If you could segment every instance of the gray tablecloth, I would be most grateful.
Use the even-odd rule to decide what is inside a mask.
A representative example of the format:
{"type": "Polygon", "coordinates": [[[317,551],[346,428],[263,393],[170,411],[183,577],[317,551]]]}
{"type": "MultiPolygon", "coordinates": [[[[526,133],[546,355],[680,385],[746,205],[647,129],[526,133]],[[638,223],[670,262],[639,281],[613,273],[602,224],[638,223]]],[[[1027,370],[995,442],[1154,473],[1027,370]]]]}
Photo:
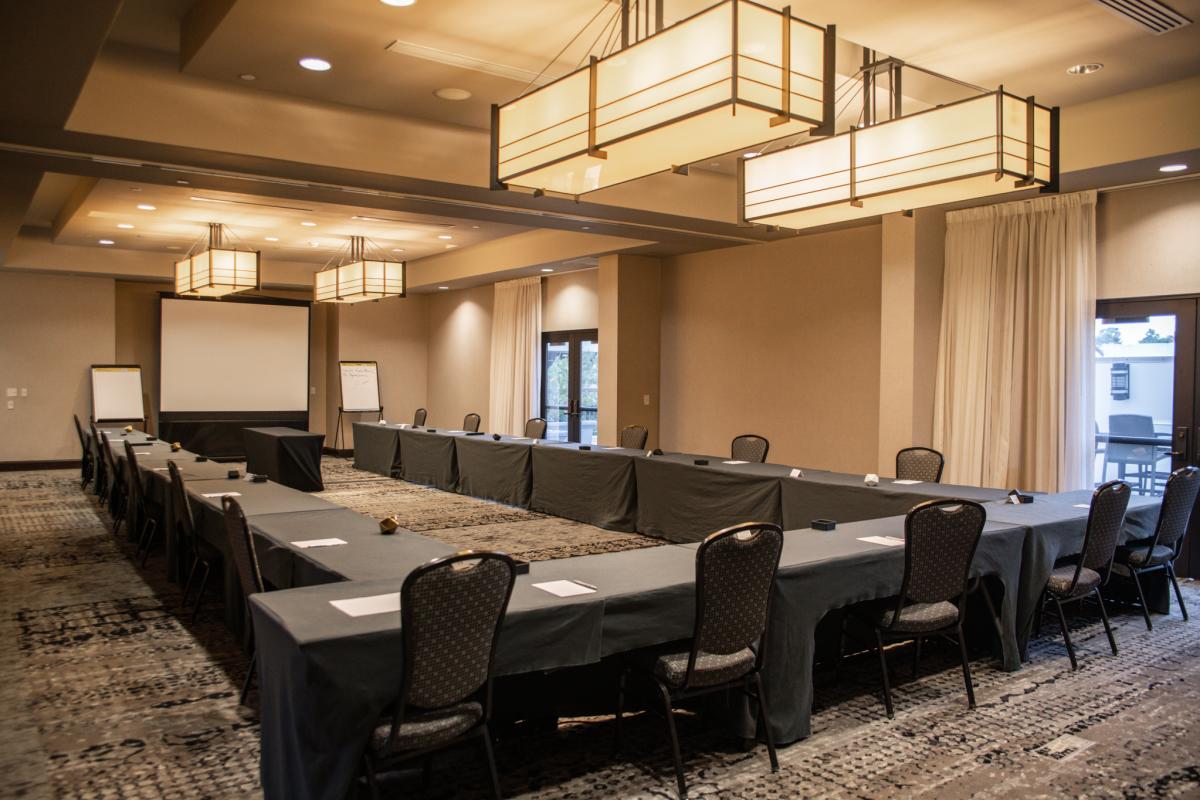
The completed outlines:
{"type": "MultiPolygon", "coordinates": [[[[1017,618],[1017,635],[1022,659],[1026,658],[1028,643],[1034,624],[1039,599],[1057,560],[1079,553],[1082,546],[1092,492],[1080,491],[1051,495],[1038,495],[1033,503],[1017,505],[998,503],[988,505],[989,519],[1022,526],[1026,532],[1020,561],[1021,573],[1017,618]]],[[[1159,497],[1131,497],[1122,541],[1140,539],[1151,535],[1158,520],[1159,497]]],[[[1165,611],[1168,602],[1165,583],[1158,583],[1154,592],[1147,599],[1154,610],[1165,611]]]]}
{"type": "Polygon", "coordinates": [[[535,511],[587,523],[610,530],[630,532],[637,530],[637,496],[634,459],[644,457],[643,451],[619,448],[593,448],[587,451],[580,450],[578,444],[554,444],[542,443],[532,449],[533,482],[530,508],[535,511]]]}
{"type": "Polygon", "coordinates": [[[251,473],[267,475],[271,480],[301,491],[319,491],[323,489],[321,458],[325,435],[287,427],[258,427],[243,429],[244,448],[246,455],[246,470],[251,473]]]}
{"type": "Polygon", "coordinates": [[[1007,490],[959,486],[924,482],[913,484],[896,483],[893,479],[881,478],[877,486],[869,487],[864,484],[864,476],[818,470],[804,469],[801,478],[781,477],[781,495],[783,526],[787,529],[808,528],[814,519],[830,519],[843,523],[906,514],[915,504],[932,499],[966,499],[984,502],[1005,499],[1007,490]]]}
{"type": "Polygon", "coordinates": [[[372,422],[354,422],[353,426],[354,464],[356,468],[391,477],[399,474],[398,425],[382,425],[372,422]]]}
{"type": "Polygon", "coordinates": [[[654,457],[634,459],[637,488],[637,531],[676,542],[700,541],[711,533],[732,525],[752,521],[781,524],[780,497],[780,478],[788,474],[791,468],[772,464],[725,464],[722,457],[672,453],[654,457]],[[707,466],[693,464],[696,459],[709,460],[707,466]]]}
{"type": "Polygon", "coordinates": [[[411,428],[397,430],[400,451],[401,477],[405,480],[453,492],[457,490],[458,476],[455,441],[463,432],[452,433],[438,429],[433,433],[426,429],[411,428]]]}
{"type": "Polygon", "coordinates": [[[458,491],[463,494],[522,507],[529,507],[532,475],[531,456],[534,440],[504,436],[497,442],[490,434],[458,436],[454,437],[458,475],[458,491]]]}

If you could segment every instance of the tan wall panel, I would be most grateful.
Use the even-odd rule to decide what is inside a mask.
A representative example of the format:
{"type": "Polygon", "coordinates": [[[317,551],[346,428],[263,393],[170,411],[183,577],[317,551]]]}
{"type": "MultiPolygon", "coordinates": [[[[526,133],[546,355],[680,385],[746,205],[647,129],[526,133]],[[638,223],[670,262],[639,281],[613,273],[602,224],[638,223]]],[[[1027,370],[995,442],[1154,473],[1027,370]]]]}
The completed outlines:
{"type": "Polygon", "coordinates": [[[662,275],[661,442],[666,449],[724,454],[735,435],[753,431],[771,439],[771,460],[859,472],[874,471],[877,458],[879,385],[881,227],[868,227],[801,237],[782,242],[678,256],[665,262],[662,275]]]}
{"type": "Polygon", "coordinates": [[[1102,299],[1194,293],[1200,293],[1200,178],[1103,193],[1099,197],[1097,214],[1098,241],[1097,296],[1102,299]]]}
{"type": "Polygon", "coordinates": [[[0,395],[0,461],[79,459],[80,449],[70,416],[74,412],[85,425],[91,412],[90,364],[114,362],[114,283],[113,279],[0,273],[0,389],[27,387],[28,397],[7,398],[0,395]],[[11,399],[15,409],[6,409],[11,399]]]}
{"type": "Polygon", "coordinates": [[[482,417],[480,430],[489,430],[490,366],[494,287],[489,285],[464,290],[444,292],[428,296],[428,361],[429,365],[428,396],[429,424],[438,427],[459,428],[466,413],[478,413],[482,417]]]}
{"type": "Polygon", "coordinates": [[[542,327],[546,332],[598,328],[598,270],[586,270],[574,272],[549,275],[542,280],[543,310],[542,327]]]}

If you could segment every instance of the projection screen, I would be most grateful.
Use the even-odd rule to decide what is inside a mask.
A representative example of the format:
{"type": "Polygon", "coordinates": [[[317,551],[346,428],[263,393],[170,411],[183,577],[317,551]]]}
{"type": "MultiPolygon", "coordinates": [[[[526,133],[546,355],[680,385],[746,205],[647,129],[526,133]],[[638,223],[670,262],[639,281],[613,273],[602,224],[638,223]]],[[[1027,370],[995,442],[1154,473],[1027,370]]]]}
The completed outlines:
{"type": "Polygon", "coordinates": [[[308,412],[309,306],[225,300],[218,301],[161,298],[160,412],[308,412]]]}

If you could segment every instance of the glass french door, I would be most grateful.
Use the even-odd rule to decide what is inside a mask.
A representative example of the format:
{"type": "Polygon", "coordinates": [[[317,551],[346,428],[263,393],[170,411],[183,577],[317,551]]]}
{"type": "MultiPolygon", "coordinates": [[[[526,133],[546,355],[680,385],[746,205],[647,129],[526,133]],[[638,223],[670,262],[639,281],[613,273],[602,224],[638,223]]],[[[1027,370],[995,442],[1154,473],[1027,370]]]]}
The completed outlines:
{"type": "MultiPolygon", "coordinates": [[[[1128,481],[1136,494],[1161,495],[1171,471],[1200,461],[1200,352],[1197,324],[1199,298],[1177,298],[1101,301],[1097,303],[1095,377],[1096,484],[1117,478],[1128,481]]],[[[1181,574],[1200,575],[1200,542],[1194,541],[1198,520],[1194,514],[1189,542],[1177,565],[1181,574]]]]}
{"type": "Polygon", "coordinates": [[[542,353],[542,415],[547,421],[546,439],[595,444],[598,406],[598,341],[597,330],[543,332],[542,353]]]}

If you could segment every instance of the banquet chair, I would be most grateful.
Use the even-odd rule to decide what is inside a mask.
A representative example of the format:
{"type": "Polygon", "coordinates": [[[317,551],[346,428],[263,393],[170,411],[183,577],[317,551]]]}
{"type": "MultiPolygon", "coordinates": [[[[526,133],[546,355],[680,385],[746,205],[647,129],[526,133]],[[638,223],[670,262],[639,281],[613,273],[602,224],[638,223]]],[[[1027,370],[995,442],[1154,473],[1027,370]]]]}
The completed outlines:
{"type": "Polygon", "coordinates": [[[414,414],[413,426],[418,427],[425,426],[428,411],[424,408],[418,408],[414,414]]]}
{"type": "Polygon", "coordinates": [[[82,426],[77,415],[73,415],[74,425],[81,448],[81,489],[85,488],[93,478],[94,472],[91,447],[83,431],[82,426]]]}
{"type": "Polygon", "coordinates": [[[640,450],[645,448],[648,436],[648,431],[645,427],[638,425],[629,425],[622,429],[619,440],[619,446],[623,448],[635,449],[640,450]]]}
{"type": "Polygon", "coordinates": [[[893,605],[890,600],[881,611],[878,606],[868,606],[880,663],[884,703],[888,718],[895,718],[885,648],[886,642],[913,641],[915,658],[919,659],[921,639],[931,636],[955,637],[959,645],[961,664],[969,708],[974,709],[976,705],[963,628],[970,585],[970,571],[986,520],[986,512],[982,505],[971,500],[928,500],[910,510],[905,519],[905,561],[901,589],[893,605]]]}
{"type": "MultiPolygon", "coordinates": [[[[259,564],[252,535],[242,508],[234,497],[226,495],[221,498],[229,553],[235,565],[241,590],[247,602],[251,595],[266,591],[259,564]]],[[[250,615],[251,657],[239,698],[239,704],[244,706],[254,674],[257,662],[257,646],[253,630],[253,617],[250,615]]]]}
{"type": "Polygon", "coordinates": [[[900,480],[913,480],[934,483],[939,483],[942,475],[944,464],[944,456],[939,452],[930,448],[918,447],[910,447],[899,450],[896,456],[896,464],[895,477],[900,480]]]}
{"type": "Polygon", "coordinates": [[[94,469],[94,479],[92,485],[92,491],[101,503],[106,502],[109,483],[105,460],[101,450],[104,444],[96,427],[95,423],[89,422],[89,427],[91,435],[91,446],[94,469]]]}
{"type": "Polygon", "coordinates": [[[464,418],[463,425],[463,429],[465,432],[474,433],[478,432],[481,420],[481,416],[477,413],[469,413],[464,418]]]}
{"type": "Polygon", "coordinates": [[[220,559],[220,552],[197,534],[194,519],[184,481],[175,462],[170,459],[167,463],[170,479],[170,518],[168,523],[177,541],[184,546],[191,559],[181,598],[181,608],[186,609],[189,595],[198,569],[203,568],[195,603],[192,610],[192,622],[197,620],[203,598],[213,567],[220,559]]]}
{"type": "Polygon", "coordinates": [[[539,417],[535,417],[528,420],[525,426],[524,433],[524,438],[541,439],[545,437],[547,427],[547,423],[545,419],[539,417]]]}
{"type": "Polygon", "coordinates": [[[615,722],[618,747],[621,740],[621,727],[628,677],[634,671],[647,676],[661,698],[671,743],[678,792],[680,799],[688,797],[673,708],[685,699],[738,688],[757,703],[758,715],[765,733],[772,773],[779,769],[761,677],[773,587],[783,544],[782,528],[770,523],[751,522],[730,527],[707,536],[696,552],[695,614],[692,640],[686,649],[657,648],[632,655],[620,678],[615,722]]]}
{"type": "Polygon", "coordinates": [[[113,525],[113,534],[117,535],[127,509],[126,485],[126,479],[118,468],[107,433],[101,432],[101,438],[100,455],[105,464],[106,482],[105,500],[113,525]]]}
{"type": "MultiPolygon", "coordinates": [[[[1106,447],[1104,469],[1106,477],[1109,463],[1117,465],[1117,479],[1122,480],[1130,479],[1136,481],[1139,494],[1154,493],[1156,464],[1163,455],[1154,445],[1119,443],[1110,440],[1106,447]],[[1126,474],[1132,467],[1132,475],[1126,474]]],[[[1109,418],[1109,437],[1137,437],[1153,439],[1157,436],[1152,416],[1133,414],[1111,414],[1109,418]]]]}
{"type": "Polygon", "coordinates": [[[1140,576],[1159,570],[1165,571],[1173,587],[1184,620],[1188,620],[1188,613],[1178,584],[1173,565],[1180,553],[1200,490],[1200,469],[1194,466],[1187,466],[1172,473],[1167,480],[1155,533],[1150,537],[1117,548],[1113,570],[1119,575],[1132,578],[1137,591],[1147,629],[1152,631],[1152,624],[1140,576]]]}
{"type": "Polygon", "coordinates": [[[1036,618],[1039,627],[1048,600],[1054,602],[1072,669],[1077,670],[1077,660],[1063,608],[1064,603],[1079,602],[1092,596],[1098,601],[1101,616],[1113,655],[1117,655],[1118,650],[1100,589],[1108,582],[1132,489],[1119,479],[1103,484],[1093,493],[1080,557],[1075,562],[1055,567],[1049,577],[1039,600],[1036,618]]]}
{"type": "Polygon", "coordinates": [[[363,770],[372,798],[379,798],[377,774],[414,758],[424,758],[428,774],[431,754],[475,737],[480,738],[488,766],[493,795],[501,797],[489,726],[492,704],[493,666],[499,630],[510,599],[516,575],[516,563],[504,553],[466,550],[425,563],[409,574],[401,587],[400,614],[402,664],[398,696],[376,722],[363,754],[363,770]]]}
{"type": "Polygon", "coordinates": [[[126,496],[126,511],[125,515],[127,532],[131,539],[136,539],[135,557],[140,557],[140,562],[143,567],[153,544],[158,522],[150,512],[145,492],[145,480],[141,473],[134,447],[127,439],[124,443],[127,491],[126,496]]]}
{"type": "Polygon", "coordinates": [[[733,438],[731,445],[731,460],[739,460],[754,463],[765,463],[770,444],[766,438],[752,434],[744,434],[733,438]]]}

